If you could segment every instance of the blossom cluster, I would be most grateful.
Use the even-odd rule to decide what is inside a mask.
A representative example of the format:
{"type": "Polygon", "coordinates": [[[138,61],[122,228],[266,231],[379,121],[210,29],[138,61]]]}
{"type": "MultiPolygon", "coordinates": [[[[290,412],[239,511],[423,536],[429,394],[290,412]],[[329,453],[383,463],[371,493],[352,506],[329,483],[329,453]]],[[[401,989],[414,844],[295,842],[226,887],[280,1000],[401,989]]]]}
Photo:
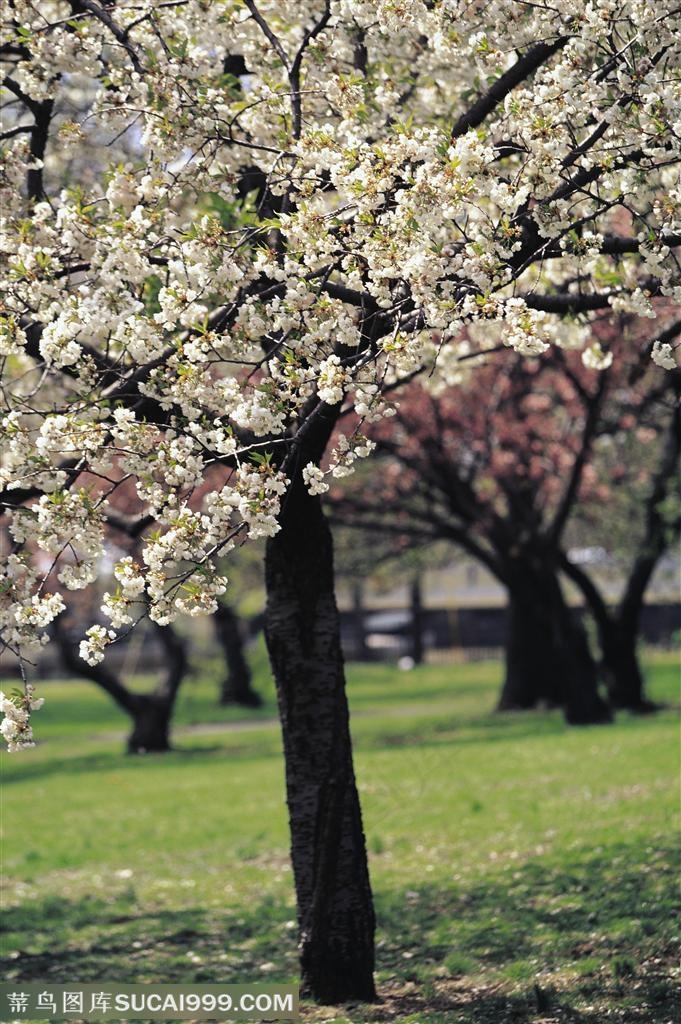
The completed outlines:
{"type": "Polygon", "coordinates": [[[12,752],[34,746],[33,734],[30,722],[30,713],[41,708],[44,703],[44,698],[36,698],[34,688],[30,683],[26,685],[25,693],[20,692],[10,697],[0,691],[0,712],[4,716],[0,726],[0,733],[6,741],[8,751],[12,752]]]}
{"type": "MultiPolygon", "coordinates": [[[[210,613],[227,582],[218,562],[239,539],[274,536],[287,487],[298,472],[314,497],[371,451],[361,429],[392,415],[400,384],[423,371],[433,388],[464,382],[491,351],[506,345],[533,359],[553,345],[583,348],[586,366],[605,367],[607,356],[588,341],[593,318],[629,314],[656,318],[658,307],[681,301],[677,252],[681,231],[679,160],[681,35],[673,0],[562,0],[558,4],[405,0],[229,0],[223,3],[85,5],[76,15],[67,0],[16,0],[4,26],[6,124],[0,179],[3,308],[0,312],[4,460],[0,481],[13,546],[1,601],[9,645],[19,658],[61,607],[45,590],[53,574],[66,589],[85,588],[107,572],[104,541],[123,504],[134,504],[140,563],[119,563],[101,609],[112,627],[92,626],[82,652],[94,662],[141,613],[167,624],[179,613],[210,613]],[[353,412],[359,426],[327,455],[304,451],[309,424],[353,412]]],[[[649,347],[660,370],[676,365],[676,342],[664,337],[649,347]]]]}

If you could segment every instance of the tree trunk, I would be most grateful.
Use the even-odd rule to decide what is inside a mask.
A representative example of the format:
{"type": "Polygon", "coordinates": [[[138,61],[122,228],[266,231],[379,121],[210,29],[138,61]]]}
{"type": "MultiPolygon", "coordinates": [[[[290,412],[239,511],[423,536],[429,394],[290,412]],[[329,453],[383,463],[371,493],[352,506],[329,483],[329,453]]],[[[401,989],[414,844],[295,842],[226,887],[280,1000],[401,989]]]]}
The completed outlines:
{"type": "Polygon", "coordinates": [[[118,678],[106,664],[90,665],[78,656],[76,645],[70,638],[58,620],[53,625],[53,636],[58,646],[64,668],[83,678],[90,679],[111,696],[121,709],[129,715],[133,724],[127,743],[127,753],[165,752],[171,749],[169,737],[170,727],[176,696],[187,669],[186,644],[170,626],[154,626],[163,650],[167,668],[166,675],[152,694],[139,694],[132,691],[118,678]]]}
{"type": "Polygon", "coordinates": [[[526,585],[518,584],[509,589],[507,627],[505,654],[505,679],[498,706],[499,710],[518,710],[534,708],[543,703],[554,708],[562,703],[563,695],[560,689],[560,673],[556,664],[557,657],[554,644],[549,607],[538,598],[534,587],[529,581],[526,585]]]}
{"type": "Polygon", "coordinates": [[[633,629],[613,617],[607,626],[599,630],[602,658],[602,667],[611,705],[615,708],[624,709],[640,714],[651,713],[658,707],[644,696],[644,683],[637,652],[637,629],[633,629]]]}
{"type": "MultiPolygon", "coordinates": [[[[626,709],[636,713],[649,713],[657,710],[657,705],[645,697],[644,690],[645,685],[638,658],[637,647],[640,615],[643,602],[644,587],[626,589],[624,599],[617,610],[609,608],[599,589],[589,575],[580,566],[574,565],[563,553],[560,565],[571,580],[579,587],[589,606],[597,628],[601,655],[601,672],[605,681],[611,705],[615,708],[626,709]]],[[[636,581],[636,571],[642,560],[642,555],[635,561],[630,580],[636,581]]]]}
{"type": "Polygon", "coordinates": [[[162,626],[154,624],[154,629],[163,649],[167,669],[165,677],[161,680],[153,693],[148,695],[135,695],[135,706],[133,710],[133,729],[128,741],[127,748],[129,753],[158,753],[170,750],[169,731],[177,693],[187,670],[187,652],[185,642],[170,625],[162,626]]]}
{"type": "Polygon", "coordinates": [[[171,748],[169,734],[172,711],[172,705],[167,699],[153,695],[136,695],[135,709],[132,713],[133,727],[127,741],[127,751],[132,754],[155,753],[168,752],[171,748]]]}
{"type": "Polygon", "coordinates": [[[584,725],[612,722],[612,711],[599,692],[599,678],[597,666],[591,654],[586,633],[576,611],[569,609],[562,596],[559,582],[556,576],[555,583],[564,611],[559,614],[558,623],[562,614],[565,618],[565,628],[558,628],[556,645],[563,669],[564,707],[565,716],[568,723],[574,725],[584,725]]]}
{"type": "Polygon", "coordinates": [[[415,665],[421,665],[424,660],[423,615],[422,594],[420,577],[415,575],[410,585],[410,626],[409,630],[410,642],[410,654],[415,665]]]}
{"type": "Polygon", "coordinates": [[[636,642],[646,590],[658,562],[669,546],[677,540],[681,531],[681,516],[677,502],[669,509],[667,499],[675,494],[674,485],[677,481],[681,448],[681,375],[677,372],[667,377],[674,399],[661,458],[653,477],[644,506],[644,533],[630,570],[619,606],[615,613],[610,610],[595,583],[584,570],[570,562],[566,555],[562,555],[561,567],[580,588],[590,606],[599,631],[603,669],[613,705],[639,713],[656,711],[656,705],[645,698],[643,678],[637,656],[636,642]]]}
{"type": "Polygon", "coordinates": [[[577,613],[567,605],[557,575],[547,558],[535,556],[524,561],[516,560],[506,573],[510,598],[506,677],[499,704],[499,710],[530,708],[542,702],[563,707],[567,721],[571,724],[587,724],[611,721],[611,715],[608,707],[599,695],[597,666],[591,654],[585,632],[577,613]]]}
{"type": "Polygon", "coordinates": [[[223,603],[218,603],[218,607],[213,617],[216,637],[224,652],[227,671],[221,685],[219,702],[221,706],[236,704],[248,707],[261,707],[262,697],[251,688],[251,670],[245,657],[243,640],[239,619],[231,607],[223,603]]]}
{"type": "Polygon", "coordinates": [[[268,541],[266,559],[267,610],[266,615],[266,638],[276,684],[283,733],[292,858],[298,908],[302,992],[324,1004],[376,998],[373,979],[375,921],[359,800],[354,774],[338,613],[335,599],[331,535],[318,499],[310,496],[298,475],[292,484],[280,517],[281,531],[268,541]]]}

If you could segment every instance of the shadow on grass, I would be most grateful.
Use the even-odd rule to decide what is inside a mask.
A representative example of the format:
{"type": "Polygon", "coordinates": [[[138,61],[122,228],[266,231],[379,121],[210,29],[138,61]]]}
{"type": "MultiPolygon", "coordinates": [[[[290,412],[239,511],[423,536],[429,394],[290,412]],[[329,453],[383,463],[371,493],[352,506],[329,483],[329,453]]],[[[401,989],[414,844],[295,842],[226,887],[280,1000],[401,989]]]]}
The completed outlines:
{"type": "Polygon", "coordinates": [[[210,913],[195,907],[177,910],[140,908],[132,886],[112,899],[89,897],[68,900],[51,897],[13,909],[7,914],[2,939],[2,971],[6,980],[26,981],[47,978],[54,982],[107,980],[113,978],[123,983],[164,982],[168,983],[211,982],[237,982],[245,978],[263,980],[262,963],[276,962],[278,980],[295,977],[295,929],[290,926],[291,909],[268,898],[246,912],[210,913]]]}
{"type": "Polygon", "coordinates": [[[2,773],[3,786],[34,780],[55,774],[78,775],[84,773],[134,771],[141,770],[151,762],[157,765],[184,763],[196,758],[202,759],[208,756],[225,759],[260,759],[270,757],[282,757],[279,748],[273,743],[242,743],[236,744],[210,744],[174,746],[168,753],[153,753],[145,755],[128,755],[123,747],[80,755],[52,756],[48,759],[32,762],[26,759],[16,768],[5,767],[2,773]]]}
{"type": "Polygon", "coordinates": [[[361,749],[372,749],[395,746],[434,746],[453,742],[457,744],[486,743],[566,734],[570,730],[559,713],[543,716],[538,713],[510,712],[475,718],[458,719],[455,715],[420,724],[411,729],[378,731],[367,738],[359,733],[356,745],[361,749]]]}
{"type": "Polygon", "coordinates": [[[348,696],[351,707],[359,710],[366,706],[375,707],[384,704],[404,704],[459,700],[463,698],[474,698],[480,701],[481,693],[487,698],[491,712],[498,697],[497,690],[501,688],[501,678],[497,687],[475,681],[468,683],[461,683],[457,681],[455,685],[444,683],[420,686],[418,682],[408,688],[405,686],[392,688],[386,679],[383,689],[379,689],[374,681],[370,680],[371,690],[367,692],[362,681],[358,678],[360,674],[354,665],[355,670],[348,683],[348,696]]]}
{"type": "MultiPolygon", "coordinates": [[[[85,773],[133,772],[142,770],[151,763],[158,766],[181,764],[212,757],[217,761],[242,762],[282,757],[279,730],[270,737],[259,737],[251,742],[243,737],[232,742],[188,745],[187,737],[179,737],[178,744],[168,753],[133,756],[126,754],[124,746],[78,755],[59,756],[51,750],[49,759],[31,761],[28,757],[11,764],[5,762],[2,772],[2,786],[33,781],[55,775],[79,776],[85,773]]],[[[353,741],[354,750],[359,753],[402,748],[417,748],[421,750],[515,741],[529,738],[566,735],[574,728],[566,725],[559,714],[534,718],[524,713],[508,713],[502,722],[500,717],[483,717],[473,720],[439,720],[398,728],[395,721],[380,728],[372,720],[371,730],[365,733],[361,727],[356,729],[353,741]]],[[[612,729],[610,725],[588,726],[592,731],[612,729]]]]}
{"type": "MultiPolygon", "coordinates": [[[[401,747],[418,747],[422,750],[454,745],[484,744],[551,736],[566,736],[579,727],[567,726],[560,712],[496,712],[480,715],[438,717],[416,716],[411,726],[408,716],[384,716],[364,715],[360,712],[355,716],[353,745],[357,752],[385,750],[401,747]]],[[[3,785],[30,781],[56,774],[77,775],[81,773],[135,771],[152,762],[157,765],[184,763],[209,757],[227,761],[246,761],[267,758],[282,758],[279,728],[257,733],[260,723],[254,721],[252,738],[243,727],[230,731],[226,742],[191,744],[191,734],[179,734],[171,751],[164,754],[150,754],[143,757],[126,755],[123,742],[119,747],[95,750],[86,754],[58,756],[56,744],[48,749],[51,757],[32,761],[29,756],[13,762],[5,759],[2,772],[3,785]]],[[[618,718],[618,725],[636,729],[641,724],[641,717],[625,714],[618,718]]],[[[611,730],[612,724],[587,726],[590,731],[611,730]]]]}
{"type": "MultiPolygon", "coordinates": [[[[166,753],[132,756],[126,754],[124,745],[75,755],[71,753],[60,756],[55,745],[49,747],[50,758],[32,760],[26,756],[19,762],[4,761],[2,776],[4,786],[50,776],[54,774],[77,775],[81,773],[135,771],[152,761],[155,765],[170,764],[211,756],[228,760],[248,760],[282,756],[279,729],[273,730],[271,736],[260,733],[251,740],[246,737],[245,730],[236,729],[226,743],[208,743],[189,745],[190,736],[179,734],[172,750],[166,753]]],[[[540,736],[565,734],[568,728],[559,714],[541,715],[534,713],[505,713],[460,719],[453,715],[449,718],[422,719],[410,727],[407,719],[401,724],[398,717],[377,722],[374,716],[357,716],[354,744],[357,751],[371,751],[401,747],[417,746],[424,748],[452,744],[486,743],[540,736]]]]}
{"type": "MultiPolygon", "coordinates": [[[[504,869],[496,878],[447,890],[431,885],[379,896],[377,912],[381,927],[380,971],[388,979],[398,978],[422,991],[410,1001],[422,1003],[409,1012],[422,1013],[424,1022],[439,1021],[438,1001],[447,998],[458,1015],[441,1019],[471,1022],[534,1021],[542,1016],[568,1022],[603,1020],[611,1007],[622,1011],[619,1019],[650,1024],[671,1020],[681,1007],[673,977],[679,955],[674,932],[677,852],[670,847],[651,848],[643,842],[618,843],[597,854],[570,852],[562,861],[534,861],[504,869]]],[[[366,1020],[391,1019],[377,1015],[366,1020]]]]}
{"type": "MultiPolygon", "coordinates": [[[[598,853],[570,852],[570,860],[534,861],[504,869],[486,881],[448,887],[422,885],[406,891],[378,893],[376,903],[379,923],[377,967],[381,1004],[342,1011],[351,1022],[398,1021],[413,1013],[421,1024],[502,1024],[554,1019],[571,1024],[604,1020],[611,1012],[622,1021],[654,1024],[673,1019],[677,1005],[671,974],[676,963],[672,940],[676,865],[674,850],[633,842],[613,845],[598,853]]],[[[122,982],[226,982],[293,979],[296,971],[295,933],[291,909],[272,897],[226,914],[197,908],[168,909],[140,906],[132,887],[113,898],[43,899],[8,911],[3,970],[7,980],[87,981],[114,978],[122,982]]]]}

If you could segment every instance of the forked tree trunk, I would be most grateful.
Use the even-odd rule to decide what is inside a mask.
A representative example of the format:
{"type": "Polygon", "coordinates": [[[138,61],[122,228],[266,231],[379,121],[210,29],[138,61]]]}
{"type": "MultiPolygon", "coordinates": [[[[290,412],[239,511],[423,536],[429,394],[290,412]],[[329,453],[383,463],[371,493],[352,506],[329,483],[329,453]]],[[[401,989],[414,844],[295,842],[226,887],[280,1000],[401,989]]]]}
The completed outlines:
{"type": "Polygon", "coordinates": [[[338,614],[334,591],[332,539],[319,500],[310,496],[298,476],[292,484],[280,519],[281,531],[268,541],[266,559],[267,610],[266,615],[266,638],[277,690],[285,753],[287,799],[291,832],[291,850],[298,909],[302,992],[320,1002],[329,1004],[376,998],[373,977],[375,921],[359,799],[354,774],[338,614]]]}
{"type": "Polygon", "coordinates": [[[540,702],[561,706],[569,724],[588,724],[611,721],[610,710],[599,694],[597,666],[591,654],[585,632],[576,612],[567,605],[557,575],[546,560],[536,557],[529,561],[515,564],[508,572],[510,607],[506,678],[499,703],[500,710],[535,707],[540,702]]]}
{"type": "Polygon", "coordinates": [[[669,375],[671,393],[675,396],[660,459],[644,504],[644,532],[628,575],[621,600],[615,610],[609,608],[597,585],[581,567],[573,564],[565,554],[561,555],[561,567],[580,588],[591,609],[598,629],[602,655],[602,666],[613,706],[639,713],[656,711],[657,706],[645,697],[643,677],[637,655],[637,642],[646,591],[659,560],[670,545],[677,540],[681,531],[681,517],[677,501],[669,507],[668,499],[675,496],[681,450],[681,374],[669,375]]]}
{"type": "MultiPolygon", "coordinates": [[[[596,625],[601,653],[601,670],[607,689],[611,705],[615,708],[624,709],[637,713],[651,713],[657,709],[657,705],[645,696],[645,683],[638,656],[639,625],[645,585],[625,592],[625,599],[617,609],[610,609],[595,583],[581,567],[573,564],[564,554],[560,563],[567,576],[575,582],[581,590],[589,606],[596,625]]],[[[634,563],[634,571],[641,562],[640,558],[634,563]]]]}
{"type": "Polygon", "coordinates": [[[251,688],[252,674],[244,653],[244,646],[239,619],[234,610],[224,603],[218,603],[218,607],[213,616],[216,638],[223,649],[227,671],[221,684],[219,704],[223,706],[234,704],[250,707],[259,707],[263,704],[260,695],[251,688]]]}
{"type": "Polygon", "coordinates": [[[128,714],[132,721],[132,730],[126,743],[128,754],[161,753],[170,750],[170,727],[177,693],[187,670],[186,644],[170,626],[163,627],[155,626],[155,630],[163,648],[167,668],[166,675],[152,694],[137,694],[132,691],[104,664],[90,665],[79,657],[76,647],[69,639],[62,628],[55,624],[54,633],[64,667],[78,676],[92,680],[113,698],[120,708],[128,714]]]}

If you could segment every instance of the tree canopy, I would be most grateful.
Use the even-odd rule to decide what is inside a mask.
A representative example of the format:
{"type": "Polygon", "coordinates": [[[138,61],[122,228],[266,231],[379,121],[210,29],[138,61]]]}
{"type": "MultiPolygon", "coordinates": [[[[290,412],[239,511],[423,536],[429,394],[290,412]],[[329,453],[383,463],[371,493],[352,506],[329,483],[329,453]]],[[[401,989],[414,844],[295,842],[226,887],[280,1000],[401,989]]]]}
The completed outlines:
{"type": "MultiPolygon", "coordinates": [[[[553,3],[392,0],[243,0],[98,3],[94,0],[16,0],[9,4],[0,45],[4,64],[3,209],[2,409],[6,454],[0,480],[11,544],[1,580],[0,618],[5,644],[23,661],[64,604],[49,584],[54,573],[67,588],[86,588],[101,574],[106,525],[122,489],[134,494],[142,560],[121,559],[103,607],[112,627],[91,626],[80,650],[91,664],[143,613],[162,625],[181,613],[210,613],[228,583],[217,563],[243,538],[274,535],[291,481],[300,475],[314,495],[372,450],[363,425],[391,414],[397,385],[421,371],[460,381],[504,345],[536,357],[553,345],[584,349],[589,366],[605,365],[611,355],[592,339],[590,320],[606,312],[656,317],[656,300],[679,302],[679,263],[674,248],[681,241],[679,19],[673,0],[563,0],[553,3]],[[337,431],[323,470],[319,464],[335,422],[352,409],[351,429],[337,431]]],[[[28,693],[4,732],[13,748],[31,742],[28,693]]],[[[676,365],[671,342],[662,331],[645,344],[660,367],[676,365]]]]}

